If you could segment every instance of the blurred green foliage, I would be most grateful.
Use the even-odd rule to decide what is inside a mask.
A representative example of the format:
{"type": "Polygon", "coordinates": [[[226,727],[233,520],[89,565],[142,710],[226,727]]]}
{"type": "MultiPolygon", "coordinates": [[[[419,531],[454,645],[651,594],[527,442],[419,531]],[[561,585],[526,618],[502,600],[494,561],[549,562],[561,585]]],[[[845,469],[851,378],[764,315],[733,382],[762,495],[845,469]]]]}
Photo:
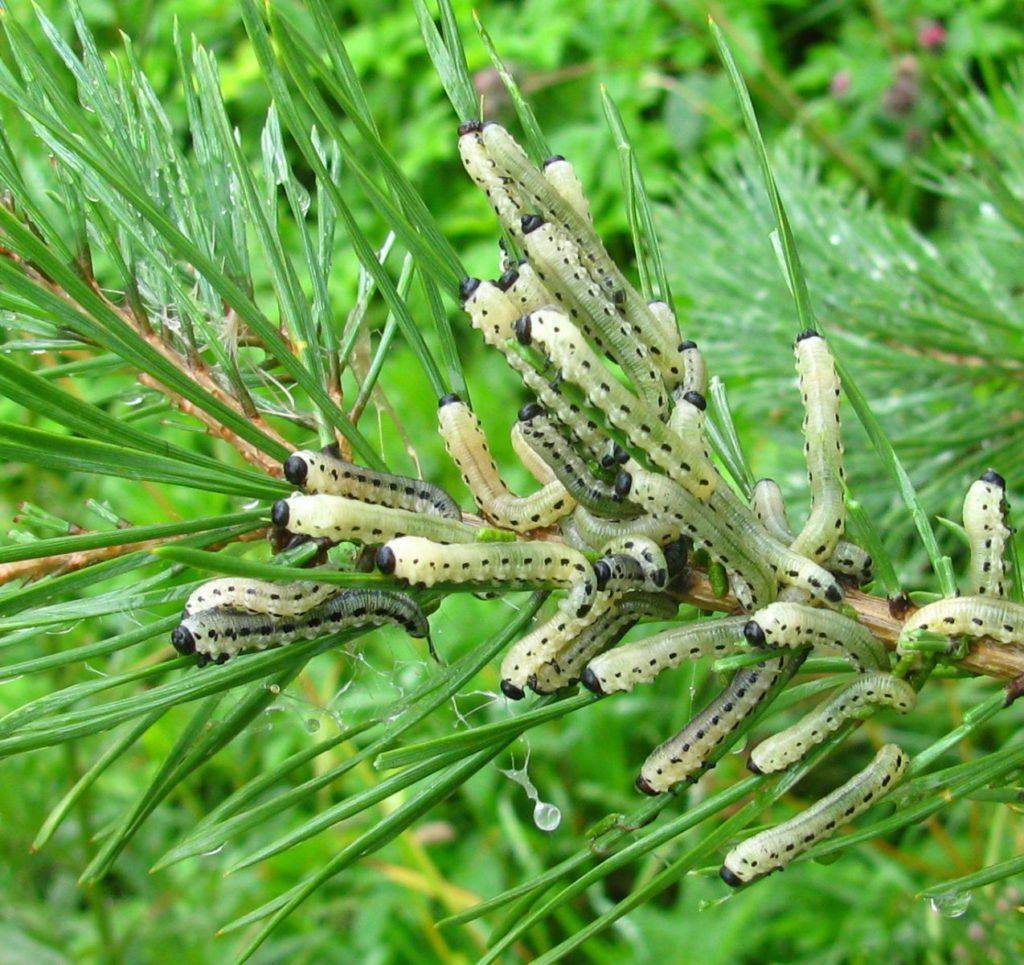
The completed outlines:
{"type": "MultiPolygon", "coordinates": [[[[675,196],[679,175],[733,158],[742,126],[733,94],[717,63],[705,21],[710,11],[733,42],[770,136],[795,126],[823,158],[822,184],[857,184],[893,213],[908,215],[925,230],[942,233],[947,211],[939,196],[916,175],[921,161],[938,161],[934,136],[950,133],[937,83],[972,77],[996,98],[1024,41],[1024,14],[1017,2],[741,2],[528,0],[517,4],[477,3],[477,10],[529,97],[553,146],[575,162],[612,249],[626,254],[628,238],[612,138],[604,121],[598,84],[607,84],[633,138],[648,187],[663,201],[675,196]]],[[[404,638],[381,634],[369,652],[351,661],[320,662],[230,752],[219,756],[152,816],[104,884],[84,894],[72,877],[164,755],[188,712],[172,710],[97,787],[85,818],[71,819],[40,855],[25,856],[42,817],[97,752],[95,742],[5,761],[0,786],[0,959],[7,961],[214,961],[224,954],[210,938],[211,929],[277,893],[336,852],[367,819],[363,815],[262,866],[223,879],[216,854],[150,876],[146,869],[198,818],[248,778],[337,727],[336,717],[407,689],[419,678],[422,654],[404,638]]],[[[341,877],[260,952],[260,961],[469,961],[483,948],[484,926],[437,931],[433,920],[549,866],[572,850],[588,823],[607,812],[632,808],[635,763],[709,694],[716,681],[702,670],[686,682],[662,680],[639,700],[603,703],[531,734],[529,773],[541,797],[563,811],[559,829],[547,835],[533,825],[531,804],[521,787],[492,767],[379,856],[341,877]]],[[[1006,810],[976,801],[943,825],[910,829],[899,839],[845,856],[840,866],[802,864],[765,887],[704,908],[722,895],[716,881],[695,875],[582,950],[581,961],[742,961],[1015,961],[1021,942],[1020,891],[1006,884],[983,890],[960,916],[951,918],[914,897],[922,883],[958,874],[1019,848],[1021,833],[1006,810]]],[[[332,2],[380,129],[471,271],[493,276],[497,257],[492,217],[457,165],[451,115],[407,4],[332,2]]],[[[182,118],[171,38],[175,20],[215,52],[231,116],[247,146],[255,145],[270,101],[233,0],[88,0],[84,12],[101,41],[113,51],[127,33],[173,118],[182,118]]],[[[90,527],[99,519],[81,505],[85,497],[107,501],[134,524],[229,511],[233,501],[183,490],[9,468],[0,509],[6,521],[24,498],[90,527]]],[[[384,386],[421,455],[423,474],[458,490],[458,479],[433,439],[433,404],[413,356],[401,345],[388,360],[384,386]]],[[[463,356],[479,410],[504,464],[511,465],[505,431],[520,400],[503,367],[464,337],[463,356]]],[[[894,736],[913,754],[987,691],[984,680],[938,687],[894,736]]],[[[435,623],[441,651],[456,656],[501,624],[506,608],[463,598],[448,601],[435,623]]],[[[488,115],[502,119],[511,111],[480,43],[467,50],[488,115]]],[[[558,923],[568,931],[629,891],[633,873],[593,891],[558,923]]],[[[13,706],[70,681],[44,674],[4,684],[0,700],[13,706]]],[[[335,311],[346,314],[355,294],[356,262],[348,257],[330,281],[335,311]]],[[[737,780],[743,765],[736,755],[700,784],[698,795],[737,780]]],[[[374,779],[365,765],[342,788],[324,790],[309,813],[374,779]]],[[[483,692],[455,708],[475,722],[500,715],[483,692]]],[[[960,754],[997,748],[1014,730],[1005,720],[960,754]]],[[[178,441],[191,438],[171,414],[157,412],[150,423],[178,441]]],[[[355,213],[372,238],[384,234],[367,205],[355,213]]],[[[840,780],[837,763],[812,778],[822,789],[840,780]]],[[[41,4],[65,30],[69,25],[61,0],[41,4]]],[[[778,454],[763,446],[759,465],[767,474],[778,454]]],[[[388,435],[396,466],[406,470],[401,444],[388,435]]],[[[456,4],[462,24],[471,24],[469,2],[456,4]]],[[[655,857],[638,870],[641,879],[660,868],[655,857]]],[[[14,2],[11,12],[29,22],[28,6],[14,2]]],[[[746,440],[756,437],[748,421],[739,427],[746,440]]],[[[71,626],[76,643],[92,638],[71,626]]]]}

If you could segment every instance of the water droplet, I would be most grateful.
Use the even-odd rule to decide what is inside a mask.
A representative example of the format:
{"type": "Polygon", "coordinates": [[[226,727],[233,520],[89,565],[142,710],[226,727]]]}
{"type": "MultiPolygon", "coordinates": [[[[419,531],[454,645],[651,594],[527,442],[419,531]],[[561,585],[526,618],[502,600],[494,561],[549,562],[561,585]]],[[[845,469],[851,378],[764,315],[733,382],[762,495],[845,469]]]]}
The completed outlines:
{"type": "Polygon", "coordinates": [[[930,899],[931,910],[947,918],[958,918],[965,914],[972,900],[972,892],[968,891],[952,892],[941,894],[930,899]]]}
{"type": "Polygon", "coordinates": [[[321,727],[321,722],[315,718],[308,718],[305,722],[305,730],[310,733],[315,733],[319,731],[321,727]]]}
{"type": "Polygon", "coordinates": [[[552,804],[544,802],[537,801],[535,805],[533,818],[534,822],[538,829],[546,832],[550,832],[557,829],[561,821],[561,813],[559,808],[552,804]]]}
{"type": "Polygon", "coordinates": [[[279,685],[275,684],[270,684],[272,685],[268,685],[268,691],[272,694],[277,695],[281,693],[281,689],[279,685]]]}
{"type": "Polygon", "coordinates": [[[255,499],[243,504],[243,510],[251,510],[255,508],[260,505],[260,500],[255,499]]]}

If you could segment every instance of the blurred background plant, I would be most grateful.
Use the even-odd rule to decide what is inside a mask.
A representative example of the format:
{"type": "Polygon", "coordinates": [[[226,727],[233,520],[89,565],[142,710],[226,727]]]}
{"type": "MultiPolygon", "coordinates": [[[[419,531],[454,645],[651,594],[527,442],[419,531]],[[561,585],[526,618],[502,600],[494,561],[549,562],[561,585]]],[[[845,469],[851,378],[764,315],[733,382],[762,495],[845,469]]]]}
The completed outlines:
{"type": "MultiPolygon", "coordinates": [[[[1019,275],[1024,188],[1018,59],[1024,28],[1017,3],[578,3],[477,4],[477,11],[531,103],[552,147],[574,160],[610,249],[628,264],[630,231],[600,84],[615,98],[652,197],[676,303],[728,388],[739,431],[757,469],[802,492],[789,347],[796,320],[770,241],[771,215],[735,98],[706,26],[709,12],[728,38],[758,105],[820,316],[828,319],[933,514],[955,518],[965,482],[991,461],[1021,490],[1020,376],[1024,356],[1019,275]]],[[[243,702],[154,708],[123,729],[3,761],[0,937],[13,959],[155,959],[172,946],[187,960],[210,960],[212,931],[290,888],[396,809],[406,791],[225,880],[220,872],[381,780],[362,744],[339,741],[344,726],[382,714],[432,679],[415,645],[384,634],[353,661],[322,659],[288,681],[244,691],[243,702]],[[205,855],[146,873],[240,786],[309,751],[273,789],[326,775],[321,783],[228,841],[208,840],[205,855]],[[209,762],[188,753],[225,723],[245,712],[257,723],[209,762]],[[97,761],[104,772],[66,819],[39,826],[68,788],[97,761]],[[87,866],[95,883],[81,890],[74,879],[87,866]]],[[[314,245],[325,285],[303,275],[317,329],[353,335],[352,365],[339,382],[348,409],[384,337],[387,363],[359,427],[390,464],[459,489],[434,437],[433,387],[414,341],[352,257],[352,232],[328,218],[309,157],[266,121],[273,88],[235,1],[88,2],[81,9],[106,63],[145,70],[153,100],[139,80],[105,138],[125,138],[124,152],[160,145],[159,103],[178,151],[191,160],[201,147],[185,134],[191,108],[214,133],[200,178],[212,192],[192,209],[168,186],[162,200],[271,317],[301,318],[280,254],[304,266],[314,245]],[[280,228],[228,257],[233,232],[261,211],[280,228]],[[185,64],[208,99],[190,106],[181,86],[185,64]],[[238,203],[214,225],[199,217],[217,197],[238,203]],[[238,198],[239,163],[253,174],[253,198],[238,198]],[[192,34],[217,61],[190,60],[192,34]],[[239,128],[241,152],[233,158],[227,124],[239,128]],[[221,127],[214,91],[219,84],[226,110],[221,127]]],[[[584,828],[607,813],[633,810],[633,770],[647,748],[705,698],[716,675],[701,667],[626,700],[604,702],[535,729],[498,768],[489,767],[378,853],[328,884],[263,947],[262,959],[461,960],[479,956],[488,933],[479,923],[438,930],[434,921],[539,873],[578,849],[584,828]],[[529,798],[522,774],[562,820],[529,798]]],[[[589,959],[687,957],[700,961],[865,957],[1013,959],[1021,937],[1019,890],[1003,880],[963,897],[916,898],[924,888],[1020,851],[1014,773],[964,806],[829,864],[807,863],[723,904],[717,879],[689,875],[577,952],[589,959]]],[[[245,513],[248,500],[272,496],[276,485],[250,472],[225,444],[196,432],[195,412],[140,384],[59,326],[5,275],[5,358],[44,375],[33,398],[0,402],[3,420],[51,433],[67,392],[97,405],[79,414],[93,432],[113,432],[101,414],[188,454],[214,491],[196,491],[148,463],[83,473],[114,454],[70,447],[47,435],[56,458],[29,463],[16,454],[42,440],[4,431],[7,476],[2,507],[14,548],[32,539],[245,513]],[[221,478],[204,459],[231,466],[221,478]]],[[[470,274],[495,275],[495,223],[457,164],[453,118],[411,5],[330,2],[324,6],[339,26],[377,132],[470,274]]],[[[127,571],[53,590],[45,580],[0,597],[5,711],[77,686],[76,698],[165,674],[156,645],[60,655],[169,618],[184,568],[127,571]],[[59,607],[84,592],[93,610],[59,607]]],[[[71,252],[82,217],[94,226],[115,192],[48,151],[8,93],[3,109],[7,186],[16,173],[71,252]]],[[[7,4],[40,58],[6,40],[3,61],[52,104],[80,96],[53,40],[73,38],[73,7],[48,0],[49,39],[28,4],[7,4]]],[[[522,952],[549,948],[644,884],[701,836],[698,828],[605,879],[525,937],[522,952]]],[[[926,558],[864,438],[851,434],[852,476],[858,495],[879,521],[908,588],[926,585],[926,558]]],[[[485,423],[504,430],[521,401],[520,389],[478,345],[447,299],[466,377],[485,423]]],[[[982,680],[945,683],[890,733],[914,754],[993,689],[982,680]]],[[[182,325],[221,319],[216,287],[186,291],[155,269],[143,276],[140,315],[174,304],[178,314],[158,319],[186,346],[182,325]]],[[[295,374],[270,365],[256,378],[242,365],[234,388],[291,441],[310,438],[317,425],[287,427],[295,374]]],[[[416,741],[450,733],[457,723],[506,720],[491,666],[412,734],[416,741]]],[[[452,659],[499,630],[512,610],[462,597],[446,602],[437,644],[452,659]]],[[[512,122],[515,110],[473,27],[469,4],[455,3],[474,85],[488,116],[512,122]]],[[[367,244],[379,249],[391,226],[371,191],[352,189],[354,166],[382,161],[358,136],[341,164],[347,205],[367,244]]],[[[429,287],[401,282],[402,257],[390,256],[388,271],[434,357],[446,359],[446,330],[429,287]]],[[[172,255],[166,235],[140,223],[137,237],[89,245],[98,278],[116,276],[115,249],[172,255]]],[[[949,763],[997,751],[1016,731],[1005,714],[958,746],[949,763]]],[[[309,4],[277,0],[271,6],[299,40],[323,36],[309,4]]],[[[692,793],[691,804],[739,779],[743,761],[733,754],[692,793]]],[[[838,783],[841,770],[827,762],[800,795],[838,783]]],[[[451,267],[441,246],[436,282],[451,295],[451,267]]],[[[76,134],[92,125],[76,110],[60,116],[76,134]]],[[[954,532],[941,533],[944,551],[963,555],[954,532]]],[[[494,432],[495,449],[512,466],[503,431],[494,432]]],[[[98,83],[84,95],[113,112],[98,83]]],[[[255,465],[268,440],[252,438],[255,465]]],[[[253,518],[217,524],[252,529],[253,518]]]]}

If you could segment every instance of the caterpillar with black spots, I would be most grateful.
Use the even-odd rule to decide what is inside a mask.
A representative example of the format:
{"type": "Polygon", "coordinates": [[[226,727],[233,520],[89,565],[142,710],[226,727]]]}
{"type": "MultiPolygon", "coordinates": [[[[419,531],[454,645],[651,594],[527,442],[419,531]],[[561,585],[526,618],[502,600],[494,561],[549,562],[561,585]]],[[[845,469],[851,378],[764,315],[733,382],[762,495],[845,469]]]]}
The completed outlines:
{"type": "Polygon", "coordinates": [[[656,542],[644,537],[625,537],[609,541],[603,548],[603,555],[593,566],[598,590],[619,590],[640,589],[655,592],[663,591],[668,584],[668,566],[665,555],[656,542]]]}
{"type": "Polygon", "coordinates": [[[186,617],[211,608],[238,609],[280,617],[299,615],[321,604],[340,591],[339,587],[326,582],[305,581],[278,583],[262,580],[237,577],[226,577],[209,580],[193,590],[186,601],[183,612],[186,617]]]}
{"type": "Polygon", "coordinates": [[[801,603],[778,601],[758,610],[744,626],[744,635],[749,643],[756,648],[796,648],[811,647],[817,650],[836,651],[846,658],[858,672],[889,669],[889,659],[883,643],[858,621],[838,612],[809,606],[801,603]]]}
{"type": "Polygon", "coordinates": [[[591,223],[593,219],[589,204],[581,182],[572,164],[563,155],[553,155],[545,160],[543,166],[543,175],[555,192],[559,194],[566,203],[571,206],[580,217],[591,223]]]}
{"type": "MultiPolygon", "coordinates": [[[[668,386],[676,399],[691,391],[706,395],[708,386],[708,377],[706,363],[703,355],[694,341],[687,339],[678,344],[675,351],[678,360],[669,371],[662,370],[668,386]]],[[[673,344],[678,341],[679,330],[675,314],[666,302],[657,300],[648,302],[648,308],[661,329],[665,344],[673,344]]]]}
{"type": "Polygon", "coordinates": [[[411,637],[429,638],[429,623],[418,605],[404,594],[378,590],[353,589],[341,591],[320,605],[294,615],[276,616],[266,613],[242,612],[221,607],[202,610],[185,617],[171,633],[171,643],[180,654],[196,654],[199,666],[210,662],[223,663],[243,651],[256,651],[335,633],[348,628],[393,624],[405,630],[411,637]]]}
{"type": "Polygon", "coordinates": [[[969,487],[963,506],[963,523],[970,545],[969,571],[968,576],[969,594],[1002,597],[1005,592],[1005,552],[1011,533],[1006,523],[1007,505],[1005,494],[1005,481],[1002,476],[990,469],[969,487]]]}
{"type": "Polygon", "coordinates": [[[425,513],[461,520],[461,510],[451,495],[437,485],[412,478],[368,469],[342,459],[337,446],[333,445],[321,450],[299,450],[291,454],[283,464],[285,478],[294,485],[310,493],[346,496],[369,504],[386,506],[416,513],[425,513]]]}
{"type": "Polygon", "coordinates": [[[373,506],[359,500],[326,494],[296,495],[278,501],[272,508],[271,519],[278,532],[327,540],[334,543],[348,541],[369,544],[380,543],[400,535],[416,535],[446,543],[469,543],[477,539],[480,530],[455,519],[382,506],[373,506]]]}
{"type": "Polygon", "coordinates": [[[870,673],[858,677],[795,724],[761,742],[751,753],[747,766],[756,774],[765,774],[783,770],[798,761],[850,719],[869,707],[889,707],[901,714],[909,713],[916,706],[917,694],[912,686],[900,678],[884,673],[870,673]]]}
{"type": "Polygon", "coordinates": [[[556,303],[555,297],[544,285],[533,266],[527,260],[521,260],[516,267],[505,271],[495,284],[507,297],[518,313],[516,317],[556,303]]]}
{"type": "Polygon", "coordinates": [[[658,634],[609,650],[590,661],[581,678],[583,685],[595,693],[605,695],[616,692],[632,690],[635,686],[653,681],[662,671],[680,666],[685,661],[697,660],[708,655],[721,656],[732,652],[743,639],[743,627],[747,618],[740,616],[697,621],[669,629],[658,634]]]}
{"type": "Polygon", "coordinates": [[[500,476],[479,421],[470,408],[454,394],[441,398],[438,412],[439,429],[447,450],[462,476],[482,514],[497,525],[520,533],[549,526],[572,511],[576,502],[557,479],[530,496],[520,497],[510,492],[500,476]]]}
{"type": "Polygon", "coordinates": [[[678,524],[647,514],[629,520],[612,520],[596,516],[581,506],[577,506],[571,517],[559,522],[562,535],[568,544],[580,550],[598,550],[612,539],[633,536],[645,536],[662,546],[679,539],[681,530],[678,524]]]}
{"type": "Polygon", "coordinates": [[[964,637],[987,637],[1001,644],[1024,644],[1024,605],[995,597],[976,595],[939,600],[921,607],[903,623],[897,643],[897,653],[904,653],[903,646],[917,631],[925,631],[951,638],[964,637]]]}
{"type": "Polygon", "coordinates": [[[469,176],[485,194],[501,225],[514,237],[518,237],[519,227],[524,210],[520,199],[507,177],[498,172],[484,145],[481,135],[483,125],[477,121],[468,121],[459,126],[458,149],[463,166],[469,176]]]}
{"type": "Polygon", "coordinates": [[[580,387],[592,405],[604,412],[611,423],[625,434],[633,445],[645,452],[652,462],[699,498],[707,500],[716,488],[717,472],[706,455],[701,438],[683,437],[662,424],[659,414],[619,383],[603,365],[569,318],[560,312],[545,309],[523,317],[516,324],[516,336],[522,345],[538,343],[567,380],[580,387]]]}
{"type": "Polygon", "coordinates": [[[617,600],[614,605],[570,640],[553,659],[541,664],[527,681],[530,688],[538,694],[552,693],[577,683],[589,662],[604,650],[615,645],[634,626],[642,619],[671,620],[676,614],[679,606],[665,595],[640,592],[627,595],[617,600]]]}
{"type": "Polygon", "coordinates": [[[897,745],[889,744],[882,747],[868,766],[844,784],[787,822],[753,836],[732,849],[725,858],[719,874],[729,887],[739,887],[785,867],[815,843],[828,837],[887,794],[899,783],[908,765],[908,757],[897,745]]]}
{"type": "Polygon", "coordinates": [[[676,735],[656,748],[645,761],[636,782],[637,789],[648,795],[664,793],[683,780],[694,779],[704,771],[716,748],[753,713],[781,678],[790,657],[771,657],[737,671],[729,685],[699,713],[676,735]]]}

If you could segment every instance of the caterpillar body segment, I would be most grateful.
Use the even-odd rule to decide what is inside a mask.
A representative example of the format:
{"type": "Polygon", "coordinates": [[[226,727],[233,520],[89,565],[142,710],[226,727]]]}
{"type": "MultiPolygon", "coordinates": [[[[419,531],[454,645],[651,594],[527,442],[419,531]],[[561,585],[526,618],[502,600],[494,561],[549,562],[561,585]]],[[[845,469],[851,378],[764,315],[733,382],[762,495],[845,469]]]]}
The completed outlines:
{"type": "Polygon", "coordinates": [[[664,552],[654,541],[644,537],[626,537],[609,541],[603,549],[604,556],[593,565],[599,589],[643,589],[652,592],[662,592],[668,584],[668,566],[664,552]]]}
{"type": "Polygon", "coordinates": [[[638,515],[641,511],[617,495],[613,485],[598,477],[539,405],[529,404],[519,411],[519,429],[534,452],[546,463],[550,470],[576,502],[596,514],[616,518],[627,518],[638,515]]]}
{"type": "Polygon", "coordinates": [[[583,685],[597,694],[605,694],[632,690],[634,686],[653,681],[662,671],[676,667],[687,661],[696,660],[709,655],[721,656],[730,653],[742,640],[746,616],[698,621],[671,628],[653,636],[612,649],[591,660],[582,676],[583,685]]]}
{"type": "Polygon", "coordinates": [[[613,605],[567,643],[553,659],[540,665],[527,682],[531,689],[540,694],[551,693],[578,682],[586,664],[602,651],[614,645],[641,619],[669,620],[676,616],[678,605],[663,594],[630,593],[616,600],[613,605]]]}
{"type": "Polygon", "coordinates": [[[912,686],[900,678],[884,673],[869,673],[858,677],[795,724],[761,742],[751,753],[748,766],[754,773],[763,774],[783,770],[798,761],[850,719],[859,715],[864,708],[882,706],[892,708],[902,714],[908,713],[916,706],[917,694],[912,686]]]}
{"type": "Polygon", "coordinates": [[[701,499],[708,499],[716,487],[718,473],[706,455],[701,438],[684,438],[664,425],[657,413],[613,378],[567,316],[553,310],[542,310],[518,320],[517,337],[523,345],[536,341],[557,366],[564,377],[581,388],[591,404],[604,412],[610,422],[627,436],[632,444],[644,451],[654,464],[701,499]]]}
{"type": "Polygon", "coordinates": [[[908,766],[908,756],[896,745],[890,744],[882,747],[868,766],[840,787],[789,821],[753,836],[732,849],[726,856],[720,872],[722,879],[732,887],[739,887],[785,867],[815,843],[828,837],[887,794],[899,783],[908,766]]]}
{"type": "Polygon", "coordinates": [[[777,601],[757,611],[744,627],[744,634],[750,644],[757,648],[809,648],[840,653],[861,673],[889,668],[888,656],[883,643],[859,622],[841,613],[796,602],[777,601]]]}
{"type": "Polygon", "coordinates": [[[662,475],[638,469],[631,473],[621,472],[616,485],[655,519],[677,527],[679,534],[691,538],[695,544],[706,549],[712,558],[738,577],[736,587],[739,600],[745,609],[752,609],[771,601],[775,595],[775,576],[761,561],[750,554],[745,539],[746,534],[725,522],[714,510],[710,503],[704,503],[672,480],[662,475]]]}
{"type": "Polygon", "coordinates": [[[282,583],[237,577],[226,577],[207,581],[195,589],[189,596],[184,606],[183,615],[189,616],[207,609],[222,608],[241,610],[281,617],[296,616],[322,604],[341,591],[339,587],[328,583],[309,581],[282,583]]]}
{"type": "Polygon", "coordinates": [[[628,520],[611,520],[595,516],[582,506],[578,506],[570,517],[561,521],[560,525],[562,533],[567,542],[581,550],[590,549],[599,550],[611,539],[633,536],[646,536],[662,547],[678,539],[682,531],[679,524],[647,514],[628,520]]]}
{"type": "Polygon", "coordinates": [[[499,172],[494,162],[489,156],[481,135],[482,126],[477,122],[468,122],[460,126],[458,144],[459,153],[464,169],[477,186],[483,191],[502,226],[514,237],[518,238],[522,216],[525,212],[518,194],[508,178],[499,172]]]}
{"type": "Polygon", "coordinates": [[[359,500],[325,494],[296,495],[277,501],[272,510],[272,522],[279,533],[287,533],[327,540],[333,543],[347,541],[371,544],[383,542],[401,535],[417,535],[442,543],[469,543],[477,538],[478,530],[454,519],[382,506],[372,506],[359,500]]]}
{"type": "Polygon", "coordinates": [[[349,628],[395,624],[414,637],[429,637],[429,625],[421,609],[405,594],[377,590],[343,590],[322,604],[300,613],[286,616],[236,611],[220,607],[202,610],[185,617],[171,635],[172,644],[182,654],[196,653],[200,665],[213,661],[221,664],[242,651],[261,650],[334,633],[349,628]]]}
{"type": "Polygon", "coordinates": [[[437,584],[488,583],[505,583],[511,586],[548,586],[558,588],[573,588],[578,584],[594,581],[592,566],[580,552],[555,542],[545,541],[521,541],[509,543],[478,543],[455,546],[439,544],[419,537],[401,537],[392,540],[378,550],[376,558],[378,569],[386,575],[393,575],[414,586],[429,587],[437,584]]]}
{"type": "Polygon", "coordinates": [[[717,747],[756,710],[782,676],[788,661],[786,656],[769,658],[737,671],[729,685],[698,714],[675,736],[657,747],[645,761],[636,782],[638,789],[652,795],[666,792],[681,781],[695,778],[702,773],[717,747]]]}
{"type": "Polygon", "coordinates": [[[1024,605],[990,596],[976,595],[939,600],[920,608],[907,619],[901,629],[897,644],[897,653],[903,653],[902,645],[917,631],[926,631],[948,637],[988,637],[1002,644],[1024,644],[1024,605]]]}
{"type": "Polygon", "coordinates": [[[1005,562],[1005,550],[1011,533],[1006,524],[1007,505],[1005,495],[1005,480],[997,473],[989,470],[969,487],[963,506],[963,521],[970,545],[968,584],[968,595],[985,595],[1000,597],[1004,596],[1006,583],[1005,562]]]}
{"type": "Polygon", "coordinates": [[[341,495],[375,505],[382,505],[417,513],[428,513],[462,521],[461,510],[453,498],[439,486],[413,478],[375,471],[351,463],[341,458],[336,446],[330,446],[323,450],[297,450],[284,462],[284,475],[290,483],[311,493],[341,495]]]}
{"type": "Polygon", "coordinates": [[[581,182],[572,164],[560,155],[554,155],[543,162],[543,175],[553,189],[583,219],[589,223],[593,222],[590,206],[581,182]]]}
{"type": "Polygon", "coordinates": [[[845,519],[843,447],[841,439],[840,404],[841,388],[834,361],[824,338],[813,332],[806,332],[797,339],[795,346],[799,383],[804,409],[803,431],[805,439],[805,453],[811,497],[811,509],[804,526],[791,545],[792,550],[821,564],[829,559],[843,533],[845,519]]]}
{"type": "Polygon", "coordinates": [[[518,262],[517,267],[507,270],[495,284],[505,292],[517,312],[517,317],[556,303],[555,297],[543,283],[532,265],[527,260],[518,262]]]}
{"type": "MultiPolygon", "coordinates": [[[[771,536],[779,542],[788,545],[793,542],[793,534],[789,524],[781,491],[773,479],[765,478],[757,482],[752,492],[751,506],[758,520],[771,536]]],[[[858,585],[862,585],[871,579],[874,561],[864,549],[840,538],[829,558],[822,565],[831,572],[849,578],[858,585]]]]}
{"type": "Polygon", "coordinates": [[[534,479],[543,486],[555,481],[557,477],[535,448],[530,440],[524,435],[522,422],[516,421],[510,431],[510,439],[513,450],[523,465],[534,479]]]}
{"type": "Polygon", "coordinates": [[[519,532],[526,532],[551,525],[574,508],[575,502],[557,479],[530,496],[520,497],[511,493],[501,479],[479,422],[470,408],[455,396],[445,396],[438,410],[439,429],[447,450],[462,476],[482,514],[497,525],[519,532]]]}
{"type": "Polygon", "coordinates": [[[633,384],[639,397],[662,416],[667,413],[668,396],[659,371],[651,359],[646,346],[640,341],[617,307],[606,295],[588,273],[579,250],[572,240],[554,224],[535,218],[523,220],[523,244],[527,254],[542,280],[555,297],[559,307],[569,316],[584,335],[609,354],[622,368],[633,384]]]}
{"type": "Polygon", "coordinates": [[[515,305],[506,292],[493,282],[468,277],[463,279],[460,285],[460,294],[464,311],[468,314],[472,326],[482,334],[487,345],[501,349],[505,342],[514,335],[515,322],[520,315],[515,305]]]}

